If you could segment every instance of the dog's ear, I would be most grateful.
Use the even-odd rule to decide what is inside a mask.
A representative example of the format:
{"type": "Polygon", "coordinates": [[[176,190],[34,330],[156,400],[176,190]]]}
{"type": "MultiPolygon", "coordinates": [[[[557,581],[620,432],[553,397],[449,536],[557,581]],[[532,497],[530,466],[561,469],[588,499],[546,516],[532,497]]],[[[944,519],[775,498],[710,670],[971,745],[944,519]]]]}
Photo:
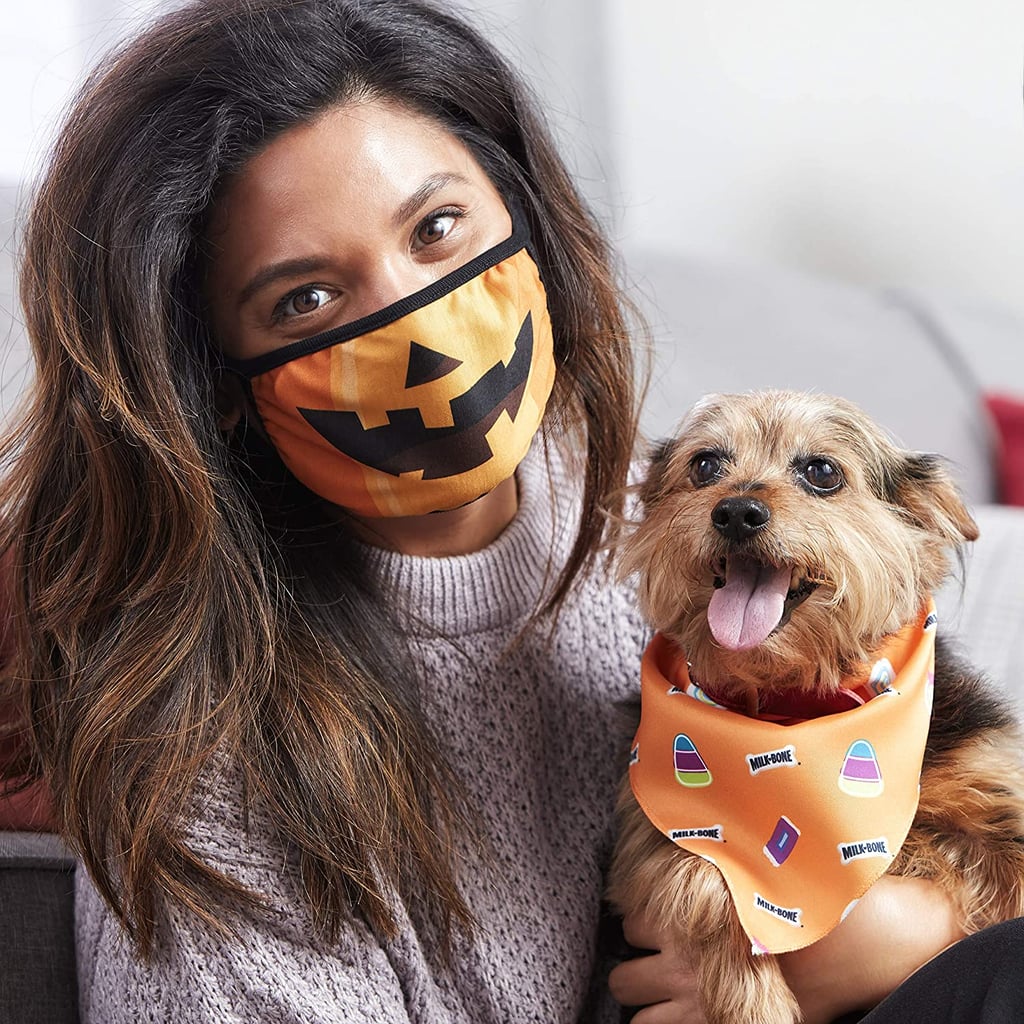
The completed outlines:
{"type": "Polygon", "coordinates": [[[953,545],[976,540],[979,535],[977,526],[967,509],[942,459],[938,456],[926,453],[902,452],[884,467],[881,484],[885,499],[905,510],[918,525],[953,545]]]}
{"type": "Polygon", "coordinates": [[[668,438],[654,442],[649,457],[647,471],[639,493],[644,507],[649,509],[663,497],[666,489],[668,465],[678,443],[676,439],[668,438]]]}

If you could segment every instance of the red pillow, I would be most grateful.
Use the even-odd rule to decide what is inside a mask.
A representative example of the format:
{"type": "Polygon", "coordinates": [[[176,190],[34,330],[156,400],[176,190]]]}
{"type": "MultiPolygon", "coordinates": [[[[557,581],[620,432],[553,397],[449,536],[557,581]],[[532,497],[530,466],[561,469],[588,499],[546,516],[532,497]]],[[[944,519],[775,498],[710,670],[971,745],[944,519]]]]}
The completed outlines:
{"type": "MultiPolygon", "coordinates": [[[[7,794],[5,782],[0,781],[0,830],[9,831],[55,831],[50,793],[44,782],[36,782],[17,793],[7,794]]],[[[10,619],[6,586],[0,586],[0,665],[4,665],[11,653],[10,619]]],[[[23,738],[15,733],[0,740],[0,780],[7,766],[16,755],[23,738]]],[[[0,706],[0,726],[4,726],[12,719],[13,711],[9,706],[0,706]]],[[[5,557],[0,563],[0,570],[7,569],[5,557]]],[[[9,579],[9,573],[2,571],[2,579],[9,579]]]]}
{"type": "Polygon", "coordinates": [[[1024,506],[1024,400],[1005,395],[991,394],[985,397],[987,405],[996,425],[1000,446],[997,470],[1000,500],[1005,504],[1024,506]]]}
{"type": "Polygon", "coordinates": [[[16,793],[0,793],[0,831],[21,831],[52,832],[56,831],[50,793],[44,782],[39,781],[16,793]]]}

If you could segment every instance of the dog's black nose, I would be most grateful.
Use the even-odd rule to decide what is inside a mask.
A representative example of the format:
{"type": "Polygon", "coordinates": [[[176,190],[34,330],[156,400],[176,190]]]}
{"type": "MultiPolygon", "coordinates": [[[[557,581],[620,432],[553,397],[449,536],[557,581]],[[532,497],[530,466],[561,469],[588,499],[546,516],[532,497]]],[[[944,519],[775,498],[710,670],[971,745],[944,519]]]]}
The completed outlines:
{"type": "Polygon", "coordinates": [[[771,512],[768,506],[756,499],[749,497],[732,497],[721,500],[712,511],[711,520],[716,529],[729,539],[738,541],[749,537],[767,525],[771,517],[771,512]]]}

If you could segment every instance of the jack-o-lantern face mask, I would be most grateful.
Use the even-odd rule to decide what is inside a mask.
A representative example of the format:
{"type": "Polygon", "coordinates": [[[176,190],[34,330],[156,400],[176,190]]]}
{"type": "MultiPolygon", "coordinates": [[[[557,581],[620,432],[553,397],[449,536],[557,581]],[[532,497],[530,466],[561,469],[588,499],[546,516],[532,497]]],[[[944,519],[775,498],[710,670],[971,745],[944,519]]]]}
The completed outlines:
{"type": "Polygon", "coordinates": [[[539,428],[555,377],[552,330],[539,270],[527,250],[529,239],[521,215],[515,215],[512,236],[431,285],[371,315],[251,359],[224,361],[249,381],[254,402],[271,441],[293,475],[319,496],[364,516],[406,516],[456,508],[487,493],[514,473],[539,428]]]}

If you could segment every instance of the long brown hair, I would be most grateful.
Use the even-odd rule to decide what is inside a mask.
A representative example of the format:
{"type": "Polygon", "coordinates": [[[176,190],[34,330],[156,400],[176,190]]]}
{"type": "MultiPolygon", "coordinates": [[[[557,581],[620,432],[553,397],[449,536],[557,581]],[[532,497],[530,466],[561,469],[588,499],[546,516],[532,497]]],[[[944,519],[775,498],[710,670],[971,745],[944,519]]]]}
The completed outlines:
{"type": "Polygon", "coordinates": [[[494,50],[463,22],[416,0],[203,0],[162,18],[94,73],[69,115],[34,200],[25,235],[20,294],[35,360],[35,382],[23,414],[3,446],[0,541],[9,558],[17,652],[5,681],[32,734],[23,759],[10,772],[49,780],[59,824],[143,954],[149,953],[162,900],[176,900],[216,925],[215,907],[255,898],[192,853],[182,835],[200,784],[224,755],[238,763],[297,857],[315,921],[330,936],[352,912],[386,935],[396,928],[386,892],[416,897],[444,934],[470,918],[458,889],[449,836],[463,821],[440,754],[424,722],[399,644],[382,653],[377,637],[387,603],[362,580],[354,545],[315,499],[273,468],[274,454],[227,441],[216,425],[215,388],[219,356],[201,306],[202,236],[220,184],[277,134],[358,93],[389,96],[437,119],[468,145],[504,196],[526,210],[548,292],[560,373],[550,415],[586,439],[585,495],[578,537],[545,609],[557,610],[579,573],[596,559],[607,522],[601,505],[624,484],[636,426],[630,344],[604,238],[584,208],[520,82],[494,50]]]}

